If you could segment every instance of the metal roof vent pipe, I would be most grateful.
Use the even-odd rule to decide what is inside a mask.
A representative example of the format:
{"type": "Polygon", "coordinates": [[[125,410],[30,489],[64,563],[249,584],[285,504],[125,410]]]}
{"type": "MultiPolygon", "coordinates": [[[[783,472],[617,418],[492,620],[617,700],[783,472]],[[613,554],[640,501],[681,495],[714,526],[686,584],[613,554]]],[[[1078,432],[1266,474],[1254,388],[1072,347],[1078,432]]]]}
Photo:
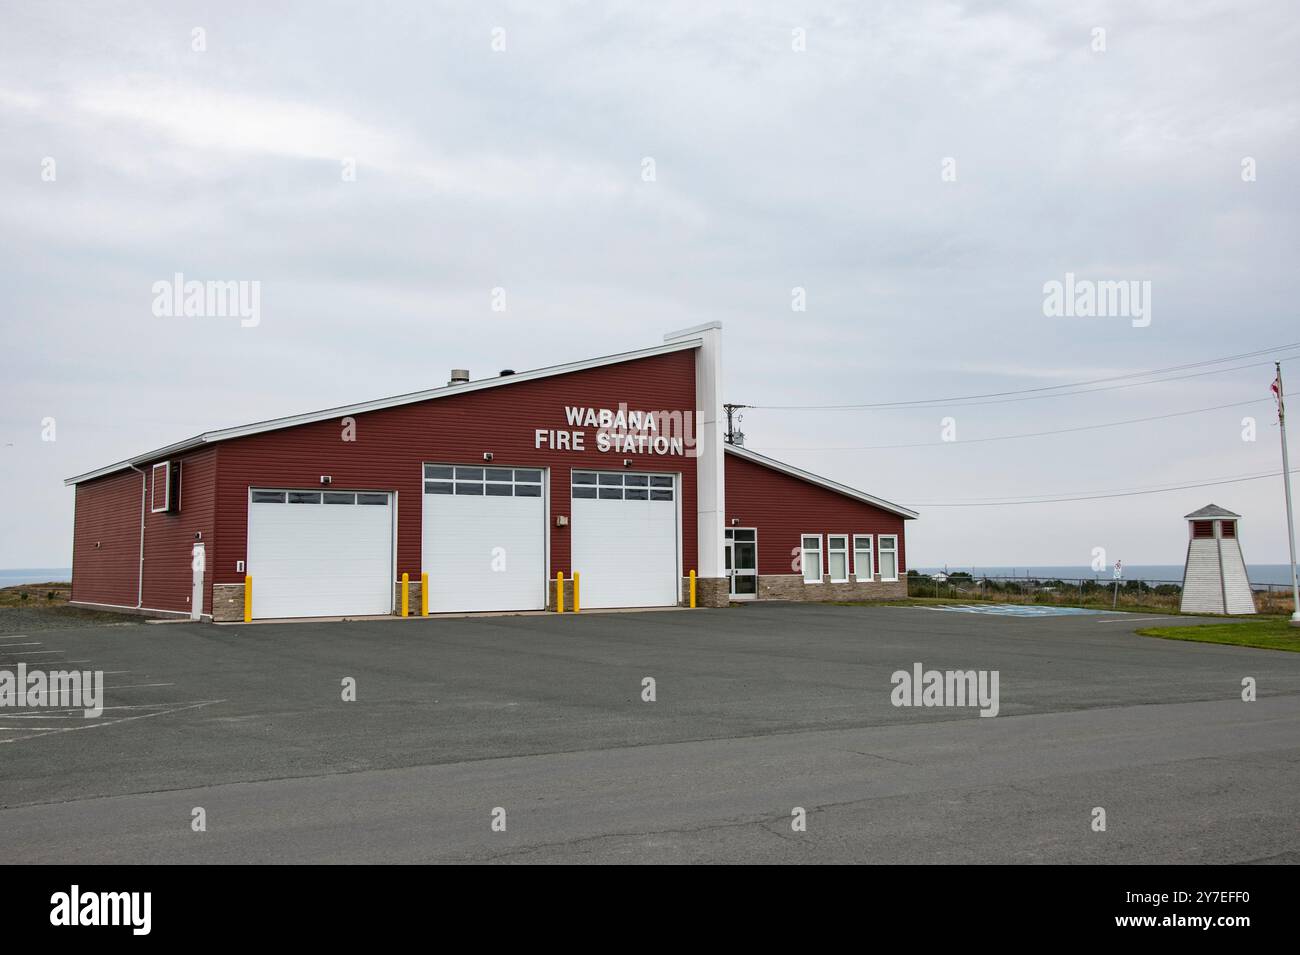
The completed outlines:
{"type": "Polygon", "coordinates": [[[468,369],[451,369],[450,378],[448,382],[448,386],[468,383],[470,379],[470,374],[468,369]]]}
{"type": "Polygon", "coordinates": [[[499,372],[499,377],[513,376],[516,372],[512,369],[504,369],[499,372]]]}

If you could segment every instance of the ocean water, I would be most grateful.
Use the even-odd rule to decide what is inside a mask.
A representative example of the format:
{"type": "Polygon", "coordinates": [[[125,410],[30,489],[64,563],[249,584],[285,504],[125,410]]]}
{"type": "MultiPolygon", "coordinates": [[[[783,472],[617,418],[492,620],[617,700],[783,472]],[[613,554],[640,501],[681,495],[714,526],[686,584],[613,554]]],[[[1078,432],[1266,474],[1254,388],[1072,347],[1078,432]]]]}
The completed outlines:
{"type": "MultiPolygon", "coordinates": [[[[1042,579],[1070,579],[1091,578],[1099,580],[1113,580],[1112,571],[1095,572],[1087,565],[960,566],[950,565],[946,567],[922,566],[914,568],[921,574],[931,574],[941,571],[965,571],[975,576],[1006,577],[1036,577],[1042,579]]],[[[0,569],[0,587],[46,582],[66,582],[71,580],[71,568],[17,568],[13,569],[0,569]]],[[[1163,581],[1181,583],[1184,568],[1180,565],[1125,565],[1123,580],[1163,581]]],[[[1291,585],[1290,566],[1286,564],[1253,564],[1248,566],[1248,576],[1253,584],[1291,585]]]]}
{"type": "MultiPolygon", "coordinates": [[[[1109,581],[1114,579],[1110,568],[1096,573],[1089,565],[1023,565],[1018,567],[1000,566],[964,566],[950,565],[946,567],[920,566],[914,568],[921,574],[931,574],[941,571],[964,571],[976,576],[1003,577],[1036,577],[1040,579],[1072,579],[1089,578],[1109,581]]],[[[1126,565],[1123,569],[1123,580],[1133,580],[1171,582],[1182,584],[1183,565],[1126,565]]],[[[1248,576],[1252,584],[1291,585],[1290,564],[1249,564],[1248,576]]]]}
{"type": "Polygon", "coordinates": [[[25,584],[51,582],[69,582],[71,578],[71,568],[17,568],[15,569],[0,569],[0,588],[25,584]]]}

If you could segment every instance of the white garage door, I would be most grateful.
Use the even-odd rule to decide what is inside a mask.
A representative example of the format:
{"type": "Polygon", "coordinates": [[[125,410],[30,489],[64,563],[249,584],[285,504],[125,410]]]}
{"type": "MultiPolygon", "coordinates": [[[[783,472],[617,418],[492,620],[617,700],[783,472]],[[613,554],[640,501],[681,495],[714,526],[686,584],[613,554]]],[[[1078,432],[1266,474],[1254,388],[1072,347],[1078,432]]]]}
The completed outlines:
{"type": "Polygon", "coordinates": [[[639,473],[574,471],[572,477],[572,569],[581,575],[581,607],[612,607],[669,606],[678,604],[679,583],[676,484],[674,475],[639,473]]]}
{"type": "Polygon", "coordinates": [[[258,618],[391,614],[393,603],[393,511],[391,494],[255,489],[250,494],[247,568],[253,580],[252,616],[258,618]]]}
{"type": "Polygon", "coordinates": [[[422,549],[422,569],[429,574],[429,609],[430,613],[544,609],[546,593],[545,535],[546,515],[542,469],[475,467],[426,464],[424,474],[422,549]]]}

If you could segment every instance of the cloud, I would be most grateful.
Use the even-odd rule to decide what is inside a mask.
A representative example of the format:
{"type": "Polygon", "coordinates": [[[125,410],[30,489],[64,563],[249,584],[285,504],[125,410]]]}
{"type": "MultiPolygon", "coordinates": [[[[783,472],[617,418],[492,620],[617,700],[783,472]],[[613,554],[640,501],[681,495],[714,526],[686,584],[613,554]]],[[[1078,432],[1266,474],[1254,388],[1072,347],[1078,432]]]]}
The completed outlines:
{"type": "MultiPolygon", "coordinates": [[[[987,392],[1202,360],[1291,339],[1300,278],[1286,256],[1300,241],[1296,183],[1286,171],[1300,144],[1293,10],[1283,1],[1098,3],[1055,8],[1027,2],[748,3],[706,8],[686,1],[616,7],[391,3],[380,11],[339,2],[219,7],[181,0],[164,8],[43,4],[10,10],[0,40],[0,220],[7,241],[0,267],[0,424],[27,450],[33,421],[57,411],[60,444],[7,458],[0,493],[19,500],[58,478],[203,429],[436,384],[451,366],[518,369],[654,344],[665,330],[717,318],[726,323],[727,398],[754,404],[834,404],[987,392]],[[149,286],[172,273],[263,281],[263,324],[255,331],[152,317],[149,286]],[[1043,319],[1040,289],[1069,270],[1093,278],[1152,279],[1157,305],[1153,325],[1043,319]],[[510,310],[489,311],[493,287],[508,289],[510,310]],[[808,312],[791,312],[791,287],[807,289],[808,312]],[[1258,181],[1241,181],[1242,156],[1258,159],[1258,181]],[[189,48],[194,25],[208,28],[206,53],[189,48]],[[41,181],[44,156],[58,158],[58,182],[41,181]],[[508,30],[507,52],[491,51],[493,27],[508,30]],[[956,157],[957,181],[940,180],[942,158],[956,157]],[[657,160],[657,182],[641,181],[644,156],[657,160]],[[1089,47],[1096,26],[1107,29],[1106,53],[1089,47]],[[356,159],[357,181],[342,181],[342,159],[356,159]],[[807,50],[791,49],[793,28],[807,29],[807,50]]],[[[800,455],[795,463],[895,500],[993,496],[1004,490],[1110,487],[1115,473],[1159,466],[1154,479],[1251,471],[1275,452],[1275,431],[1246,446],[1231,414],[1150,427],[982,448],[800,455]]],[[[928,515],[911,531],[916,561],[1061,562],[1100,543],[1130,559],[1177,560],[1182,511],[1151,498],[999,515],[995,534],[985,515],[928,515]]],[[[1157,387],[962,411],[959,434],[1016,433],[1241,400],[1268,386],[1247,373],[1157,387]]],[[[846,446],[930,440],[940,416],[752,412],[745,424],[752,445],[846,446]]],[[[60,488],[20,514],[0,541],[0,566],[62,563],[69,537],[70,505],[60,488]]],[[[1220,502],[1252,517],[1251,559],[1283,557],[1276,488],[1215,489],[1220,502]]]]}

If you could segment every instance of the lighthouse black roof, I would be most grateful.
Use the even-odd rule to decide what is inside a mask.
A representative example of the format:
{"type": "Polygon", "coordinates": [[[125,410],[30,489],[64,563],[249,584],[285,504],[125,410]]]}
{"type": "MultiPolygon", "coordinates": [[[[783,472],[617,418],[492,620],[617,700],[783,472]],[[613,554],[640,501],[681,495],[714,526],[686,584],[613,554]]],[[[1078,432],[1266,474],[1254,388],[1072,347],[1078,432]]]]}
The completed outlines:
{"type": "Polygon", "coordinates": [[[1236,514],[1212,503],[1184,516],[1186,520],[1198,520],[1222,518],[1228,518],[1239,519],[1242,515],[1236,514]]]}

